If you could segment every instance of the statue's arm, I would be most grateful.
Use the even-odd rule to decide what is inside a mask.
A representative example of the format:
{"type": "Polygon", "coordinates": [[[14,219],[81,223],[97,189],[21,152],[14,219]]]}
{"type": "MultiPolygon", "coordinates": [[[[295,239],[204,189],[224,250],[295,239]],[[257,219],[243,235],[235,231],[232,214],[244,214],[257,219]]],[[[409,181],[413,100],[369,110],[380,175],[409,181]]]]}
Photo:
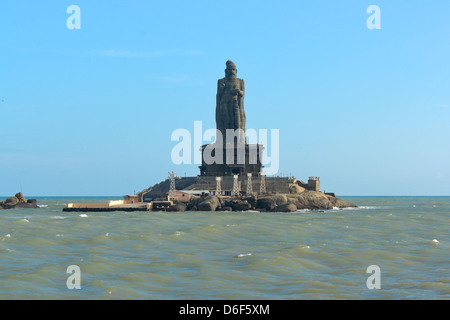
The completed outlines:
{"type": "Polygon", "coordinates": [[[218,129],[221,128],[222,124],[222,121],[220,113],[220,102],[225,84],[223,81],[223,79],[219,79],[218,82],[218,86],[216,98],[216,124],[218,129]]]}
{"type": "Polygon", "coordinates": [[[223,91],[224,85],[225,85],[222,79],[219,79],[218,81],[218,85],[216,99],[216,108],[220,107],[219,106],[220,101],[223,91]]]}
{"type": "Polygon", "coordinates": [[[218,81],[217,96],[221,96],[223,92],[225,87],[225,83],[224,79],[219,79],[218,81]]]}

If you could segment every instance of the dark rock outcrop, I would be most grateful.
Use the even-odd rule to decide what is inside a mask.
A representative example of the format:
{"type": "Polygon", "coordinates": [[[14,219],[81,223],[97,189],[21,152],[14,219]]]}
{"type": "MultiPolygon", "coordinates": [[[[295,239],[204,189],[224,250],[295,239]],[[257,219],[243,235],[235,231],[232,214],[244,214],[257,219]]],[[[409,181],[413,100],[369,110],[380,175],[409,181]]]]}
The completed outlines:
{"type": "Polygon", "coordinates": [[[4,201],[0,201],[0,210],[3,209],[27,208],[38,208],[37,201],[38,200],[32,199],[28,200],[24,197],[22,193],[18,193],[13,197],[8,198],[4,201]]]}
{"type": "Polygon", "coordinates": [[[252,207],[248,200],[244,199],[235,199],[237,200],[232,200],[230,203],[231,208],[232,206],[233,211],[246,211],[251,209],[252,207]]]}
{"type": "Polygon", "coordinates": [[[186,211],[187,207],[187,205],[185,203],[179,202],[171,206],[166,210],[169,212],[182,212],[186,211]]]}
{"type": "Polygon", "coordinates": [[[198,201],[196,208],[199,211],[216,211],[220,204],[218,197],[209,195],[210,196],[201,197],[198,201]]]}
{"type": "Polygon", "coordinates": [[[273,212],[294,212],[298,210],[295,204],[289,203],[291,204],[286,204],[278,206],[272,209],[273,212]]]}

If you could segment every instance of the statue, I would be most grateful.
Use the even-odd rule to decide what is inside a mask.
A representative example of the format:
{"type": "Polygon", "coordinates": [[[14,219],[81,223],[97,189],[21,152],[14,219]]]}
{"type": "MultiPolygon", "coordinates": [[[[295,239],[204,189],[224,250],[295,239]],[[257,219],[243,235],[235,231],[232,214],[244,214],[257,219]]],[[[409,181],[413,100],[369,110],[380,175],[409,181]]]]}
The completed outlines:
{"type": "Polygon", "coordinates": [[[236,77],[237,71],[235,64],[229,60],[226,63],[225,78],[219,79],[216,100],[216,124],[217,128],[222,134],[224,143],[226,140],[226,129],[242,129],[243,141],[245,141],[245,136],[246,118],[244,108],[244,103],[245,87],[244,80],[236,77]]]}
{"type": "Polygon", "coordinates": [[[262,144],[248,144],[246,140],[246,117],[244,109],[244,105],[245,87],[244,80],[237,78],[237,70],[235,65],[231,60],[226,61],[225,77],[218,80],[218,86],[216,98],[216,114],[217,138],[214,143],[202,145],[201,149],[202,159],[202,164],[200,167],[200,176],[213,176],[218,177],[236,175],[247,176],[248,174],[259,175],[262,169],[262,152],[264,148],[262,144]]]}

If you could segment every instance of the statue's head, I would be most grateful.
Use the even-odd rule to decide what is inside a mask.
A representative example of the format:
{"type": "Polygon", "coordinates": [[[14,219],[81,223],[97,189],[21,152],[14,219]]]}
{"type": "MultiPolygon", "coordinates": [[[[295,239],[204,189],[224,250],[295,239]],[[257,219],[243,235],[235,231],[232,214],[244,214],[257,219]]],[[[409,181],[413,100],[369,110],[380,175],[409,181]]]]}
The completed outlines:
{"type": "Polygon", "coordinates": [[[237,74],[237,70],[235,64],[230,60],[229,59],[226,63],[226,67],[225,72],[226,78],[231,79],[235,79],[237,74]]]}

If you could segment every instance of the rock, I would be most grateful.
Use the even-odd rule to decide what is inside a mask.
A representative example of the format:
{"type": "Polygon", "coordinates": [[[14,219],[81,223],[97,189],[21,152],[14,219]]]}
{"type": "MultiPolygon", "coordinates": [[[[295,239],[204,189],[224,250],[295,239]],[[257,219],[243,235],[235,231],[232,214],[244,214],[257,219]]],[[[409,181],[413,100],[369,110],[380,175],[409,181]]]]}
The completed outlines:
{"type": "Polygon", "coordinates": [[[328,197],[324,194],[320,192],[312,191],[306,191],[297,197],[298,202],[297,204],[297,208],[300,209],[310,209],[314,210],[327,209],[332,209],[333,205],[330,201],[328,197]]]}
{"type": "Polygon", "coordinates": [[[277,206],[283,205],[288,203],[288,200],[286,195],[284,194],[276,194],[272,196],[277,206]]]}
{"type": "Polygon", "coordinates": [[[296,184],[292,184],[290,187],[290,194],[298,195],[301,194],[306,191],[306,189],[296,184]]]}
{"type": "Polygon", "coordinates": [[[186,204],[179,202],[180,203],[176,203],[168,208],[167,211],[170,212],[182,212],[186,211],[186,204]]]}
{"type": "Polygon", "coordinates": [[[25,208],[39,208],[37,204],[37,200],[33,199],[31,199],[27,201],[25,197],[23,197],[22,193],[18,193],[13,197],[8,198],[4,201],[0,202],[0,209],[4,209],[25,208]]]}
{"type": "Polygon", "coordinates": [[[256,209],[261,209],[267,211],[271,211],[276,207],[288,204],[288,199],[287,195],[281,194],[276,194],[274,195],[266,196],[259,198],[258,199],[256,205],[256,209]]]}
{"type": "Polygon", "coordinates": [[[285,204],[276,207],[271,210],[273,212],[293,212],[297,211],[297,207],[293,204],[285,204]]]}
{"type": "Polygon", "coordinates": [[[10,205],[14,205],[18,203],[19,203],[19,199],[15,197],[11,197],[7,199],[6,199],[4,203],[10,205]]]}
{"type": "Polygon", "coordinates": [[[236,199],[238,200],[234,200],[231,202],[231,206],[233,210],[234,211],[243,211],[250,210],[252,207],[250,203],[246,200],[240,200],[236,199]]]}
{"type": "Polygon", "coordinates": [[[275,201],[271,196],[267,196],[267,197],[258,198],[256,207],[259,209],[264,209],[265,211],[269,211],[276,207],[277,205],[275,201]]]}
{"type": "Polygon", "coordinates": [[[205,197],[200,198],[198,203],[197,206],[197,210],[200,211],[216,211],[220,204],[218,197],[210,195],[205,197]]]}
{"type": "MultiPolygon", "coordinates": [[[[182,211],[240,211],[255,210],[263,212],[271,211],[274,212],[294,212],[299,209],[322,210],[328,210],[334,207],[344,208],[345,207],[354,207],[356,206],[348,202],[320,192],[312,191],[304,191],[299,194],[281,194],[267,195],[260,197],[232,198],[219,198],[211,195],[205,196],[188,203],[184,210],[178,209],[182,211]]],[[[302,191],[301,189],[293,188],[298,191],[302,191]]]]}
{"type": "Polygon", "coordinates": [[[20,192],[16,194],[15,197],[16,198],[17,198],[20,203],[27,203],[27,201],[25,197],[23,196],[22,192],[20,192]]]}
{"type": "Polygon", "coordinates": [[[357,207],[357,206],[351,203],[333,196],[329,195],[327,195],[328,199],[329,199],[333,206],[334,207],[342,208],[353,207],[357,207]]]}
{"type": "Polygon", "coordinates": [[[256,209],[257,205],[257,198],[252,196],[253,197],[247,197],[243,199],[246,200],[250,205],[252,210],[256,209]]]}

